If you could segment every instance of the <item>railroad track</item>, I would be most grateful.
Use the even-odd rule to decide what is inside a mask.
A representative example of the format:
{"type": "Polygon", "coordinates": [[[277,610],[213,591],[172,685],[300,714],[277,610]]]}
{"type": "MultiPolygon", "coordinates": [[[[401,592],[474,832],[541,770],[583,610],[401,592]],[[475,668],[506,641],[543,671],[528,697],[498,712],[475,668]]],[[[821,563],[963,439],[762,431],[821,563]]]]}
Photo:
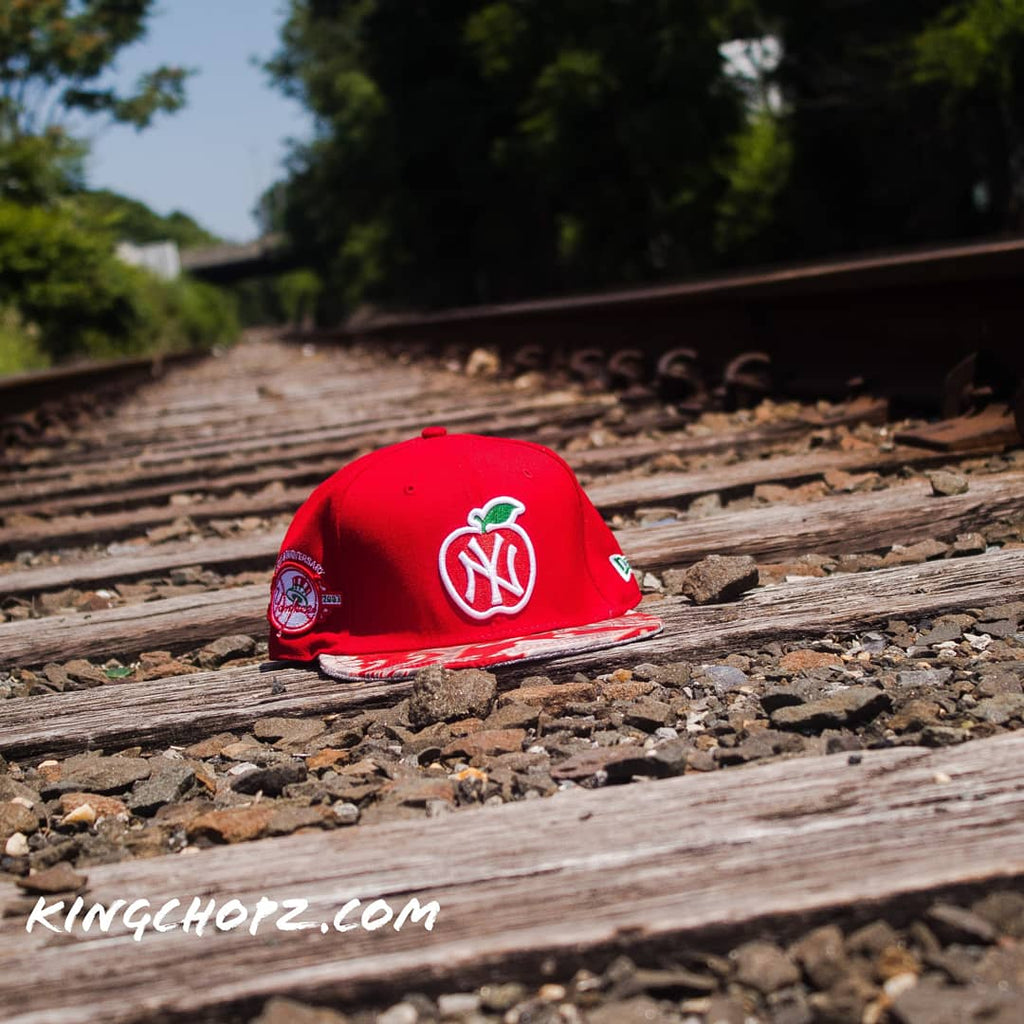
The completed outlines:
{"type": "Polygon", "coordinates": [[[468,378],[459,366],[334,346],[301,349],[266,338],[168,371],[56,431],[14,431],[0,475],[0,987],[4,1018],[23,1022],[156,1020],[625,1022],[1017,1020],[1024,925],[1024,450],[1003,431],[968,431],[969,450],[949,452],[916,443],[935,425],[890,419],[886,400],[866,395],[838,403],[762,402],[752,409],[704,412],[650,395],[620,395],[530,372],[515,379],[468,378]],[[432,425],[539,440],[564,454],[617,534],[666,630],[651,641],[515,668],[398,683],[344,684],[266,657],[265,612],[270,571],[290,516],[315,483],[353,457],[432,425]],[[712,554],[750,557],[758,573],[742,597],[697,605],[687,596],[687,569],[712,554]],[[75,897],[114,910],[109,928],[62,927],[75,897]],[[177,924],[197,896],[191,927],[153,928],[156,909],[181,901],[165,920],[177,924]],[[465,713],[438,710],[437,686],[455,686],[465,713]],[[302,900],[299,929],[282,928],[286,900],[302,900]],[[195,928],[210,900],[216,904],[201,936],[195,928]]]}
{"type": "Polygon", "coordinates": [[[714,278],[592,294],[419,313],[359,316],[339,329],[316,332],[319,338],[441,350],[462,358],[484,339],[509,364],[521,370],[554,368],[574,375],[599,388],[615,388],[634,399],[660,395],[693,409],[732,408],[780,391],[812,399],[867,391],[887,395],[908,409],[958,416],[994,398],[1013,410],[1006,423],[1024,437],[1024,353],[1018,331],[1024,311],[1024,239],[1012,239],[909,250],[742,271],[714,278]]]}

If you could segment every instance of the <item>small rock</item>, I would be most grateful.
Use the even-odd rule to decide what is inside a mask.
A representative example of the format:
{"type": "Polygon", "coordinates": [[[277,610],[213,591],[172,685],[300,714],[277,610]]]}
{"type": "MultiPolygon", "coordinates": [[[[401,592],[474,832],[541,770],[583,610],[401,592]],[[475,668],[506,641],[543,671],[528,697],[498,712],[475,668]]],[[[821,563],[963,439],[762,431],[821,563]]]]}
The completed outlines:
{"type": "Polygon", "coordinates": [[[536,706],[515,702],[505,704],[491,713],[484,723],[487,729],[506,729],[510,728],[529,729],[536,727],[540,712],[536,706]]]}
{"type": "Polygon", "coordinates": [[[228,732],[223,732],[190,745],[184,748],[185,755],[196,758],[203,759],[217,756],[229,745],[237,742],[238,738],[235,734],[228,732]]]}
{"type": "Polygon", "coordinates": [[[460,756],[471,758],[491,757],[506,753],[521,751],[527,733],[522,729],[504,729],[502,730],[481,730],[453,741],[442,751],[445,758],[460,756]]]}
{"type": "Polygon", "coordinates": [[[711,682],[717,694],[721,695],[726,692],[748,684],[750,678],[740,669],[731,665],[709,664],[700,666],[700,673],[711,682]]]}
{"type": "Polygon", "coordinates": [[[101,793],[107,793],[121,791],[150,775],[151,767],[147,759],[125,756],[105,756],[97,754],[82,754],[70,757],[62,764],[60,780],[50,785],[59,792],[83,791],[101,793]]]}
{"type": "Polygon", "coordinates": [[[897,675],[897,682],[901,687],[921,689],[936,689],[944,685],[952,677],[952,669],[947,667],[940,669],[929,669],[900,671],[897,675]]]}
{"type": "Polygon", "coordinates": [[[275,836],[288,835],[302,828],[317,827],[324,827],[328,822],[326,809],[321,807],[289,805],[279,805],[274,808],[272,816],[267,822],[266,831],[268,835],[275,836]]]}
{"type": "Polygon", "coordinates": [[[374,1024],[417,1024],[420,1020],[419,1012],[411,1002],[402,1002],[392,1006],[377,1016],[374,1024]]]}
{"type": "Polygon", "coordinates": [[[349,750],[326,747],[306,759],[306,766],[309,771],[317,771],[321,769],[331,767],[347,760],[350,756],[349,750]]]}
{"type": "Polygon", "coordinates": [[[654,700],[642,700],[637,702],[624,711],[623,718],[624,723],[635,727],[646,732],[651,732],[660,727],[665,726],[676,721],[676,714],[668,704],[654,700]]]}
{"type": "Polygon", "coordinates": [[[517,982],[507,982],[509,983],[484,985],[479,990],[482,1008],[493,1012],[502,1013],[509,1010],[517,1004],[525,1000],[527,993],[525,986],[517,982]]]}
{"type": "Polygon", "coordinates": [[[682,583],[681,592],[699,605],[724,602],[733,600],[758,585],[758,572],[756,562],[750,556],[726,556],[712,555],[690,566],[682,583]]]}
{"type": "Polygon", "coordinates": [[[128,801],[128,807],[133,813],[144,816],[153,815],[161,805],[173,802],[185,794],[195,781],[196,775],[194,770],[186,764],[172,762],[169,767],[134,786],[128,801]]]}
{"type": "Polygon", "coordinates": [[[951,904],[935,903],[927,912],[927,920],[938,936],[948,942],[974,944],[980,943],[989,944],[996,942],[998,938],[998,933],[991,923],[975,913],[951,904]]]}
{"type": "Polygon", "coordinates": [[[766,995],[799,981],[800,977],[799,970],[784,951],[771,943],[756,941],[743,944],[729,956],[735,961],[737,981],[766,995]]]}
{"type": "Polygon", "coordinates": [[[4,846],[4,853],[10,857],[24,857],[29,855],[30,849],[26,835],[22,832],[12,832],[6,839],[4,846]]]}
{"type": "Polygon", "coordinates": [[[503,694],[499,699],[499,706],[503,707],[509,703],[517,702],[541,708],[550,714],[555,715],[561,714],[570,704],[583,703],[595,700],[598,694],[597,687],[592,682],[571,682],[556,684],[542,677],[529,677],[519,688],[503,694]]]}
{"type": "Polygon", "coordinates": [[[491,710],[497,690],[496,678],[489,673],[477,670],[451,671],[434,666],[417,672],[413,685],[413,691],[409,701],[409,718],[415,728],[420,728],[439,722],[447,722],[471,716],[485,718],[491,710]]]}
{"type": "Polygon", "coordinates": [[[790,652],[782,656],[778,661],[779,668],[786,672],[795,673],[816,668],[829,667],[841,667],[843,663],[841,658],[837,654],[807,649],[798,649],[790,652]]]}
{"type": "Polygon", "coordinates": [[[946,469],[930,471],[927,475],[932,487],[933,496],[952,496],[967,493],[969,486],[969,482],[966,476],[958,472],[946,469]]]}
{"type": "Polygon", "coordinates": [[[703,1018],[705,1024],[746,1024],[750,1018],[742,1002],[735,996],[718,994],[713,996],[707,1001],[703,1018]]]}
{"type": "Polygon", "coordinates": [[[39,825],[39,817],[35,812],[23,806],[20,802],[11,801],[0,803],[0,844],[5,843],[10,836],[16,833],[31,833],[36,831],[39,825]]]}
{"type": "Polygon", "coordinates": [[[95,812],[97,818],[110,817],[127,813],[127,805],[117,798],[84,792],[68,792],[60,795],[59,804],[62,813],[67,816],[83,805],[90,805],[95,812]]]}
{"type": "Polygon", "coordinates": [[[343,825],[352,825],[358,822],[360,814],[359,808],[355,804],[345,801],[337,801],[332,807],[332,811],[336,819],[343,825]]]}
{"type": "Polygon", "coordinates": [[[973,904],[971,908],[972,912],[992,924],[999,933],[1018,939],[1024,938],[1024,893],[1012,891],[991,892],[973,904]]]}
{"type": "Polygon", "coordinates": [[[885,920],[876,920],[854,931],[847,937],[845,945],[848,953],[865,955],[873,960],[882,954],[884,950],[898,944],[899,937],[895,930],[885,920]]]}
{"type": "Polygon", "coordinates": [[[635,666],[633,670],[633,678],[674,688],[685,686],[691,680],[692,672],[690,664],[685,662],[677,662],[659,665],[645,663],[635,666]]]}
{"type": "Polygon", "coordinates": [[[791,947],[790,953],[802,967],[807,976],[816,987],[823,990],[830,989],[849,969],[841,931],[836,925],[826,925],[813,930],[791,947]]]}
{"type": "Polygon", "coordinates": [[[187,833],[190,839],[205,838],[228,843],[234,843],[254,839],[263,834],[274,814],[274,807],[269,804],[259,804],[251,806],[209,811],[198,816],[187,824],[187,833]]]}
{"type": "Polygon", "coordinates": [[[301,718],[271,717],[256,720],[253,727],[253,734],[257,739],[274,742],[303,744],[324,732],[326,727],[323,721],[317,718],[305,719],[301,718]]]}
{"type": "Polygon", "coordinates": [[[261,1014],[252,1020],[249,1024],[347,1024],[349,1017],[328,1008],[310,1006],[286,997],[272,997],[264,1005],[261,1014]]]}
{"type": "Polygon", "coordinates": [[[476,1013],[481,1006],[481,997],[475,993],[456,993],[440,995],[437,1000],[437,1009],[442,1020],[457,1019],[476,1013]]]}
{"type": "Polygon", "coordinates": [[[776,728],[810,732],[817,732],[829,728],[850,728],[866,723],[891,707],[891,699],[885,692],[871,687],[851,687],[832,696],[798,705],[784,706],[773,711],[770,716],[772,724],[776,728]]]}
{"type": "Polygon", "coordinates": [[[627,782],[634,776],[657,776],[663,773],[669,774],[664,764],[647,757],[643,749],[637,746],[622,745],[611,747],[600,747],[584,750],[554,765],[551,771],[552,779],[579,781],[592,778],[600,772],[605,773],[609,782],[627,782]]]}
{"type": "Polygon", "coordinates": [[[75,659],[64,664],[63,670],[75,688],[90,688],[105,685],[111,681],[104,670],[83,659],[75,659]]]}
{"type": "Polygon", "coordinates": [[[92,826],[97,820],[98,816],[94,807],[90,803],[86,802],[77,806],[76,808],[65,815],[62,820],[62,824],[80,824],[88,826],[92,826]]]}
{"type": "Polygon", "coordinates": [[[683,774],[686,769],[688,756],[692,749],[688,740],[683,738],[670,738],[664,742],[660,743],[646,754],[646,759],[655,766],[657,775],[661,777],[674,776],[683,774]]]}
{"type": "Polygon", "coordinates": [[[258,768],[240,775],[231,783],[231,789],[239,793],[250,795],[262,792],[267,796],[275,797],[281,795],[285,786],[306,780],[307,770],[303,762],[290,762],[262,768],[258,768]]]}
{"type": "Polygon", "coordinates": [[[86,876],[78,874],[67,864],[60,864],[15,880],[17,885],[26,892],[35,895],[47,895],[66,892],[75,892],[84,888],[87,882],[86,876]]]}
{"type": "Polygon", "coordinates": [[[951,550],[952,557],[959,557],[983,554],[987,548],[987,542],[982,534],[974,532],[957,535],[951,550]]]}
{"type": "Polygon", "coordinates": [[[982,699],[969,712],[971,717],[995,725],[1004,725],[1013,719],[1024,718],[1024,695],[1008,693],[982,699]]]}
{"type": "Polygon", "coordinates": [[[465,374],[469,377],[495,377],[500,372],[501,366],[500,358],[497,353],[489,349],[480,347],[475,349],[470,353],[465,366],[465,374]]]}
{"type": "Polygon", "coordinates": [[[890,1008],[890,1015],[899,1024],[967,1024],[973,1022],[988,1024],[1017,1024],[1020,1020],[1020,992],[1007,988],[1003,990],[989,986],[973,985],[963,988],[947,986],[935,977],[926,977],[897,997],[890,1008]]]}
{"type": "Polygon", "coordinates": [[[200,666],[207,669],[216,669],[226,661],[249,656],[255,652],[257,642],[251,637],[240,633],[219,638],[208,644],[200,650],[197,659],[200,666]]]}

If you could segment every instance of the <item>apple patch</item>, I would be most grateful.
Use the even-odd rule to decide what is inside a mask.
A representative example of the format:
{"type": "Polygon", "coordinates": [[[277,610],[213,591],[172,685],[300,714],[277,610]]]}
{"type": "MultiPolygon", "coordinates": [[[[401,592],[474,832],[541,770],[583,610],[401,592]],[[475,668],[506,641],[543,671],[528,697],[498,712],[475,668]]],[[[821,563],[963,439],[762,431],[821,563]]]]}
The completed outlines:
{"type": "Polygon", "coordinates": [[[515,614],[526,606],[533,592],[536,575],[536,556],[528,532],[515,520],[525,512],[525,505],[513,497],[499,496],[470,511],[466,519],[467,525],[456,528],[442,542],[438,557],[441,581],[448,595],[462,612],[475,619],[484,620],[498,614],[515,614]]]}

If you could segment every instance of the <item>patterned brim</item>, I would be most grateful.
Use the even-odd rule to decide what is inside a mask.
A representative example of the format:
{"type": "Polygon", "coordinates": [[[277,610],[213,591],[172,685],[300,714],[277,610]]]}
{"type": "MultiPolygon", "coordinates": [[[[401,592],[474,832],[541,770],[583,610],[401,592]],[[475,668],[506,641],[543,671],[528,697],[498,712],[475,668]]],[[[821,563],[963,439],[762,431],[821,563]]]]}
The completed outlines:
{"type": "Polygon", "coordinates": [[[526,636],[475,644],[412,651],[354,655],[319,654],[321,670],[333,678],[352,681],[373,680],[399,680],[409,678],[421,669],[435,665],[455,669],[496,667],[524,661],[565,656],[637,641],[655,636],[664,628],[661,619],[645,613],[631,612],[618,617],[589,625],[563,628],[526,636]]]}

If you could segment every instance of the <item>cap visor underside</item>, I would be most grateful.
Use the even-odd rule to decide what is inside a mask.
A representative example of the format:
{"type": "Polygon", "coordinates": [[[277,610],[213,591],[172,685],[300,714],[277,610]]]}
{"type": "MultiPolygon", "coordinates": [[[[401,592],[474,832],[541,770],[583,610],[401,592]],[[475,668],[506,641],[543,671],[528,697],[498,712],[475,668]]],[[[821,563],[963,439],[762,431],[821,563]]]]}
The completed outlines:
{"type": "Polygon", "coordinates": [[[661,632],[664,624],[657,617],[645,613],[631,612],[615,618],[588,625],[562,628],[522,637],[441,648],[430,648],[413,651],[352,655],[320,654],[318,660],[322,671],[333,678],[351,681],[374,680],[399,680],[409,678],[422,669],[435,665],[451,669],[486,668],[539,659],[566,656],[647,639],[661,632]]]}

